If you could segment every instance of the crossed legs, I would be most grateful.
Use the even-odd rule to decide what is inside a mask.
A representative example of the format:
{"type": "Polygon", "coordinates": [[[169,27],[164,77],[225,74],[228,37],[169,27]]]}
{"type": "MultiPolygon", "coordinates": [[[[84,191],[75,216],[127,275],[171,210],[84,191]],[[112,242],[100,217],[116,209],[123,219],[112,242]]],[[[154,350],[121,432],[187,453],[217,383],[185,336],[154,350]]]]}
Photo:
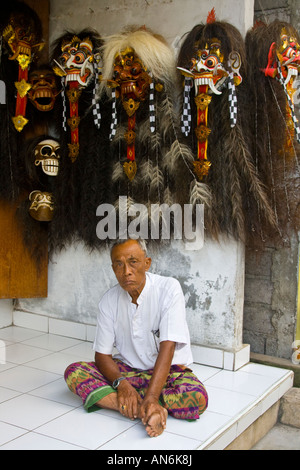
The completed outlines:
{"type": "MultiPolygon", "coordinates": [[[[170,373],[168,377],[166,385],[163,389],[160,398],[160,405],[163,407],[166,418],[168,414],[180,419],[195,420],[207,409],[208,399],[206,391],[203,385],[193,373],[190,369],[175,365],[171,367],[170,373]]],[[[111,386],[99,371],[94,362],[79,362],[70,365],[65,372],[65,379],[70,390],[82,398],[84,407],[88,411],[93,411],[99,407],[111,409],[122,412],[119,408],[116,391],[111,386]]],[[[133,369],[120,361],[116,360],[122,374],[136,390],[142,399],[144,399],[153,370],[144,371],[133,369]]],[[[159,435],[164,429],[160,418],[154,414],[145,425],[147,433],[152,437],[159,435]]]]}

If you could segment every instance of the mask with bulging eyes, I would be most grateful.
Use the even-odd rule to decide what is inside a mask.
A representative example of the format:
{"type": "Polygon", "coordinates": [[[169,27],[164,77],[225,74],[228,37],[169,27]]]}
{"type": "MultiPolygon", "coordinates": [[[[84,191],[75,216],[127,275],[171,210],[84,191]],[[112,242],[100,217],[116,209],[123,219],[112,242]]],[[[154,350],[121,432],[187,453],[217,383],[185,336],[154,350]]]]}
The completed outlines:
{"type": "Polygon", "coordinates": [[[58,176],[59,167],[60,153],[59,155],[60,146],[58,142],[54,140],[48,139],[50,140],[45,140],[40,142],[35,148],[34,152],[35,156],[35,165],[37,166],[41,165],[42,170],[46,175],[51,176],[58,176]]]}
{"type": "Polygon", "coordinates": [[[31,192],[29,196],[29,200],[31,204],[29,208],[29,213],[31,217],[40,222],[49,222],[53,219],[54,207],[54,201],[52,193],[47,192],[43,192],[39,190],[36,190],[31,192]]]}
{"type": "Polygon", "coordinates": [[[195,90],[195,96],[197,96],[201,86],[207,86],[209,92],[220,96],[222,86],[231,71],[233,72],[234,82],[236,86],[240,84],[242,80],[242,78],[239,72],[241,65],[241,59],[239,53],[235,51],[231,51],[228,58],[228,63],[225,64],[221,43],[218,38],[213,38],[204,46],[206,47],[200,50],[196,44],[195,47],[197,50],[195,56],[191,59],[191,63],[189,69],[185,69],[181,67],[177,67],[184,76],[192,78],[194,80],[195,90]]]}
{"type": "Polygon", "coordinates": [[[88,86],[94,75],[94,71],[93,62],[94,62],[93,45],[92,41],[88,38],[81,40],[77,37],[75,35],[71,41],[65,41],[62,45],[62,53],[57,62],[56,61],[57,66],[54,67],[54,71],[57,75],[65,77],[65,85],[69,82],[77,82],[80,88],[88,86]]]}
{"type": "Polygon", "coordinates": [[[132,48],[127,48],[115,57],[113,79],[108,82],[110,87],[116,87],[118,95],[120,95],[123,102],[130,99],[141,101],[145,100],[149,91],[149,86],[152,80],[142,62],[132,48]]]}
{"type": "Polygon", "coordinates": [[[296,78],[297,79],[300,68],[300,46],[297,41],[297,39],[293,37],[288,35],[288,34],[284,27],[281,33],[281,46],[277,50],[277,56],[279,61],[282,68],[282,72],[284,77],[286,86],[290,85],[290,88],[292,88],[293,82],[296,78]]]}

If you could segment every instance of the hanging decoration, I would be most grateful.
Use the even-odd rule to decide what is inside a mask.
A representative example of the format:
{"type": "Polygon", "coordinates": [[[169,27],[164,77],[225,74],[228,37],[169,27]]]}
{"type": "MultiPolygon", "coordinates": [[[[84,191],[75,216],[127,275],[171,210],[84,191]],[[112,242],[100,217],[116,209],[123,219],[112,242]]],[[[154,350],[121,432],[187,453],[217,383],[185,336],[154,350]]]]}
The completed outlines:
{"type": "Polygon", "coordinates": [[[272,243],[289,243],[291,234],[299,230],[300,215],[299,210],[300,167],[299,156],[299,144],[300,140],[299,123],[294,104],[295,93],[297,93],[297,82],[300,66],[300,45],[299,34],[291,24],[276,20],[268,24],[259,21],[248,31],[245,39],[247,54],[247,62],[248,66],[246,83],[249,102],[253,103],[249,110],[252,152],[255,158],[256,170],[264,184],[273,210],[276,222],[276,230],[270,230],[264,229],[264,240],[272,240],[272,243]]]}
{"type": "MultiPolygon", "coordinates": [[[[182,132],[188,137],[191,127],[191,116],[190,95],[192,84],[194,84],[195,90],[195,95],[194,99],[197,107],[197,124],[195,130],[197,141],[197,159],[194,163],[194,170],[197,176],[200,180],[208,174],[211,163],[207,158],[207,152],[208,140],[211,130],[208,126],[208,109],[214,94],[218,95],[222,94],[222,89],[227,85],[229,92],[229,117],[232,128],[235,126],[237,117],[237,103],[235,87],[242,82],[242,78],[239,72],[241,64],[241,59],[240,54],[236,51],[231,51],[226,64],[224,60],[224,56],[220,39],[216,37],[210,37],[204,45],[200,47],[200,42],[197,40],[193,46],[195,52],[191,59],[189,68],[177,67],[185,78],[183,107],[183,111],[181,119],[182,125],[182,132]]],[[[214,24],[216,20],[214,8],[209,14],[207,20],[207,24],[214,24]]]]}
{"type": "MultiPolygon", "coordinates": [[[[67,34],[61,40],[61,52],[59,56],[54,59],[55,64],[53,68],[54,72],[62,78],[62,83],[63,91],[62,96],[64,100],[68,97],[69,107],[69,113],[67,118],[66,105],[65,100],[64,102],[63,128],[67,131],[66,122],[70,130],[71,141],[68,145],[69,149],[69,156],[72,162],[75,162],[79,155],[79,127],[81,118],[79,115],[79,103],[83,90],[87,88],[94,79],[98,80],[98,70],[97,58],[94,53],[95,44],[93,44],[93,38],[89,36],[83,37],[83,33],[80,36],[67,34]],[[97,74],[94,73],[97,69],[97,74]]],[[[99,111],[94,118],[99,120],[99,111]]]]}
{"type": "Polygon", "coordinates": [[[16,60],[18,63],[18,78],[15,82],[15,85],[17,92],[15,115],[12,119],[15,127],[18,132],[21,132],[28,121],[26,118],[26,108],[29,89],[30,91],[31,86],[28,82],[28,76],[29,68],[35,54],[41,51],[45,43],[40,42],[33,28],[31,22],[27,23],[25,18],[13,13],[10,18],[8,25],[3,29],[3,38],[11,52],[9,59],[10,61],[16,60]]]}
{"type": "Polygon", "coordinates": [[[295,36],[289,34],[287,28],[283,27],[280,33],[280,44],[272,43],[269,50],[268,57],[268,63],[266,67],[263,71],[267,77],[276,78],[282,86],[286,96],[287,102],[286,110],[287,122],[287,127],[286,148],[290,150],[295,134],[298,143],[300,143],[300,130],[298,120],[295,113],[294,104],[294,95],[296,91],[294,84],[297,79],[300,67],[300,46],[295,36]]]}
{"type": "Polygon", "coordinates": [[[262,223],[274,225],[274,215],[269,203],[262,183],[257,174],[251,152],[251,137],[249,130],[247,113],[249,108],[247,90],[244,84],[246,56],[243,38],[238,30],[232,25],[226,22],[217,20],[214,8],[208,15],[206,23],[196,25],[185,37],[180,48],[177,64],[177,68],[183,79],[183,90],[181,124],[181,129],[186,141],[195,155],[193,165],[197,179],[208,185],[212,194],[212,204],[206,212],[205,225],[210,235],[217,238],[221,232],[245,241],[247,237],[258,233],[262,223]]]}
{"type": "Polygon", "coordinates": [[[136,119],[136,114],[141,102],[145,100],[149,93],[150,83],[153,83],[143,64],[132,48],[127,48],[119,53],[115,58],[114,67],[113,79],[107,82],[108,86],[115,88],[114,93],[114,98],[120,98],[125,111],[128,117],[128,126],[124,136],[127,143],[127,160],[123,165],[124,171],[130,181],[134,179],[137,169],[135,154],[135,143],[136,135],[135,131],[136,119]]]}
{"type": "Polygon", "coordinates": [[[90,28],[79,31],[68,31],[56,39],[51,46],[51,64],[56,74],[61,79],[60,94],[56,100],[55,106],[56,114],[60,117],[55,121],[56,126],[55,130],[59,138],[61,153],[61,163],[54,194],[56,203],[56,208],[50,229],[49,242],[50,251],[59,249],[79,240],[92,249],[101,247],[106,242],[97,238],[96,230],[97,222],[96,213],[98,205],[110,202],[112,161],[109,157],[109,132],[111,109],[106,106],[105,99],[99,101],[97,92],[101,82],[102,72],[101,48],[103,41],[97,31],[90,28]]]}

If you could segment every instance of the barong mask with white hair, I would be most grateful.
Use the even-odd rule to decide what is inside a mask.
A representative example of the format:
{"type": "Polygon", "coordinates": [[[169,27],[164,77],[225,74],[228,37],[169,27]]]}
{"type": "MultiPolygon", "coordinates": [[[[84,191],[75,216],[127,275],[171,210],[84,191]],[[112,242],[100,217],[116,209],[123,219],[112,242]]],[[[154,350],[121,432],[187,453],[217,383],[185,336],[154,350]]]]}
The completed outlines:
{"type": "Polygon", "coordinates": [[[150,85],[152,81],[150,76],[147,72],[146,68],[140,59],[136,54],[132,48],[128,48],[116,55],[114,66],[113,79],[108,81],[108,85],[114,89],[113,94],[116,98],[121,98],[123,106],[128,116],[128,130],[124,136],[127,143],[127,161],[123,164],[124,171],[131,182],[134,178],[137,170],[137,165],[135,159],[135,134],[136,112],[140,105],[140,102],[145,100],[149,93],[150,85]]]}

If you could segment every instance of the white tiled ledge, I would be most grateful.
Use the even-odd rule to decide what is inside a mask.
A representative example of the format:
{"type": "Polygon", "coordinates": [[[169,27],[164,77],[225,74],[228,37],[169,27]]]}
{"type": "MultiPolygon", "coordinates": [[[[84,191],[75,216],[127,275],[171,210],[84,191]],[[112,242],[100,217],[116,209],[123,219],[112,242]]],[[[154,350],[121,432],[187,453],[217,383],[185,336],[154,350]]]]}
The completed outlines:
{"type": "Polygon", "coordinates": [[[82,340],[85,341],[94,341],[96,326],[92,325],[57,319],[42,315],[22,311],[18,310],[14,310],[13,315],[13,325],[36,330],[46,333],[54,334],[82,340]]]}
{"type": "MultiPolygon", "coordinates": [[[[57,319],[46,316],[31,313],[19,310],[14,310],[13,315],[13,324],[16,326],[32,329],[44,332],[78,339],[86,341],[94,341],[96,326],[92,325],[57,319]]],[[[204,365],[210,366],[233,371],[238,369],[249,362],[250,358],[250,345],[242,345],[240,349],[236,350],[224,350],[217,348],[192,344],[192,349],[194,358],[194,362],[204,365]]]]}
{"type": "Polygon", "coordinates": [[[239,369],[250,361],[250,345],[244,343],[238,350],[228,350],[211,347],[192,344],[192,349],[194,360],[194,362],[209,366],[215,367],[228,370],[234,371],[239,369]]]}
{"type": "Polygon", "coordinates": [[[239,414],[235,416],[222,427],[212,436],[201,443],[197,450],[223,450],[229,445],[238,437],[252,424],[277,402],[281,399],[284,394],[293,386],[294,374],[292,371],[284,370],[281,369],[282,373],[281,377],[271,385],[269,389],[254,401],[246,408],[242,410],[239,414]]]}

